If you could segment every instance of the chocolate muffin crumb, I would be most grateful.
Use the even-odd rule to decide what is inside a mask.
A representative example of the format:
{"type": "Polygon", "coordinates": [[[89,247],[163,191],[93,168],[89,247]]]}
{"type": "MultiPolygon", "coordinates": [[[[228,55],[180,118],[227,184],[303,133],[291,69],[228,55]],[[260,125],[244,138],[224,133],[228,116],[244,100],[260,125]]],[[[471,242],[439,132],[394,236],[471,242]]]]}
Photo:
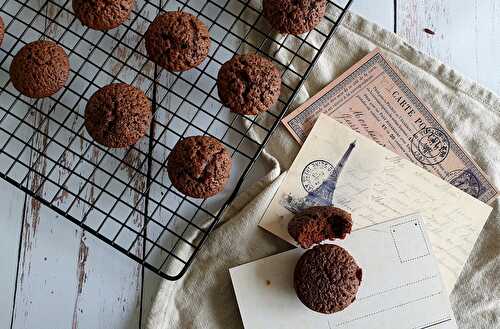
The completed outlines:
{"type": "Polygon", "coordinates": [[[288,225],[288,232],[298,243],[301,247],[306,249],[325,240],[343,239],[351,232],[352,226],[352,221],[351,214],[339,208],[324,206],[315,206],[307,209],[295,215],[288,225]]]}
{"type": "Polygon", "coordinates": [[[362,280],[362,270],[357,264],[353,257],[344,249],[340,246],[328,244],[329,245],[319,245],[305,252],[299,260],[295,268],[294,275],[294,288],[300,301],[307,307],[312,310],[325,314],[329,314],[341,311],[354,302],[360,285],[362,280]]]}

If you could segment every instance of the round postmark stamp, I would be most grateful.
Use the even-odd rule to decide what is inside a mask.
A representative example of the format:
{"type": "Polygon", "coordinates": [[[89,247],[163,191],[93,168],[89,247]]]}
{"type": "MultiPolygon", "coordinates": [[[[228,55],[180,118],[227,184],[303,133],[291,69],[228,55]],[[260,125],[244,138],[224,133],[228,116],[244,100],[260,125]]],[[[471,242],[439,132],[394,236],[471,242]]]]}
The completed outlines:
{"type": "Polygon", "coordinates": [[[413,135],[411,142],[411,151],[416,160],[425,165],[435,165],[445,160],[449,153],[450,149],[450,140],[446,133],[438,128],[429,127],[422,129],[413,135]]]}
{"type": "Polygon", "coordinates": [[[449,172],[445,178],[449,183],[467,193],[476,198],[479,197],[480,189],[480,183],[478,178],[471,171],[467,169],[463,170],[460,169],[449,172]]]}
{"type": "Polygon", "coordinates": [[[301,179],[302,185],[306,192],[310,192],[316,189],[327,179],[330,174],[334,169],[333,165],[327,161],[323,160],[316,160],[309,163],[304,169],[302,173],[301,179]]]}

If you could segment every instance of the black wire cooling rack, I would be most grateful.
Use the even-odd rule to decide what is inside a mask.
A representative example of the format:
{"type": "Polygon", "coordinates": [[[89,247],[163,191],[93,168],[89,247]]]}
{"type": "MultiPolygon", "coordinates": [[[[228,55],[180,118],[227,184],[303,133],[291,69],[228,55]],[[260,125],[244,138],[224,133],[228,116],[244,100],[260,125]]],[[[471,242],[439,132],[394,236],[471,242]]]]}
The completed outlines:
{"type": "Polygon", "coordinates": [[[262,16],[259,2],[238,0],[138,1],[130,18],[123,26],[108,32],[93,31],[84,27],[74,18],[70,0],[34,0],[22,1],[6,0],[0,6],[0,13],[6,25],[5,39],[0,49],[0,176],[58,213],[154,272],[169,280],[176,280],[184,274],[224,211],[236,195],[244,179],[287,110],[342,19],[352,0],[329,0],[327,15],[316,29],[303,36],[280,35],[274,32],[262,16]],[[111,150],[94,143],[83,127],[83,114],[86,102],[97,89],[112,82],[123,82],[135,85],[145,91],[154,102],[155,116],[149,136],[128,150],[111,150]],[[201,134],[210,135],[221,140],[232,154],[234,166],[230,181],[224,193],[206,201],[187,198],[172,187],[164,169],[169,152],[181,137],[201,134]],[[219,67],[237,52],[258,52],[271,58],[281,71],[283,79],[282,92],[279,102],[272,110],[255,117],[232,114],[222,106],[217,96],[216,79],[219,67]],[[196,15],[209,26],[212,42],[209,58],[199,67],[180,74],[173,74],[159,70],[147,59],[143,37],[145,31],[157,14],[165,10],[184,10],[196,15]],[[20,95],[12,86],[9,76],[10,62],[21,47],[40,38],[53,40],[65,48],[71,62],[71,73],[66,87],[51,98],[35,101],[20,95]]]}

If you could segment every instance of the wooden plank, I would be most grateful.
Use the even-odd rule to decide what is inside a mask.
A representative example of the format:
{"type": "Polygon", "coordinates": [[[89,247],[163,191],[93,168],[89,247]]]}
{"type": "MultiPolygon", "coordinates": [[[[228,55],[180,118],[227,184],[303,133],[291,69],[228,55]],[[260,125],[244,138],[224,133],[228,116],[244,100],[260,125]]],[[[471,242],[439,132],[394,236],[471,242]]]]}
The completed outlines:
{"type": "MultiPolygon", "coordinates": [[[[15,302],[15,319],[13,328],[40,328],[40,324],[46,323],[46,328],[137,328],[141,306],[141,267],[111,247],[58,216],[35,200],[28,198],[23,220],[25,229],[22,242],[22,256],[20,266],[20,277],[18,281],[18,297],[15,302]]],[[[91,184],[84,185],[83,180],[78,180],[77,186],[68,186],[68,190],[78,191],[82,198],[100,203],[99,187],[91,185],[103,177],[92,176],[93,169],[91,165],[83,166],[80,157],[73,154],[64,154],[63,161],[68,168],[73,168],[83,176],[91,177],[91,184]]],[[[72,174],[62,168],[50,173],[52,163],[44,157],[37,162],[38,155],[34,155],[30,161],[34,168],[57,178],[59,182],[63,182],[72,174]]],[[[71,209],[71,213],[76,216],[86,213],[90,206],[80,202],[74,203],[70,194],[63,191],[56,198],[58,206],[71,209]]],[[[145,190],[145,175],[135,175],[134,170],[123,170],[119,173],[124,180],[132,180],[131,185],[139,191],[145,190]]],[[[116,60],[105,62],[112,74],[120,74],[121,79],[133,81],[134,74],[116,60]]],[[[139,208],[143,207],[142,194],[128,189],[121,198],[139,208]]],[[[34,122],[43,131],[51,137],[56,127],[41,123],[44,116],[37,111],[34,115],[34,122]]],[[[60,155],[50,153],[50,142],[40,134],[34,139],[36,149],[43,149],[49,144],[48,157],[54,159],[60,155]]],[[[134,61],[127,47],[117,47],[113,52],[117,59],[124,61],[134,61]]],[[[71,145],[79,144],[81,154],[88,144],[84,140],[72,142],[72,134],[65,136],[56,136],[71,145]]],[[[130,152],[126,159],[128,163],[136,165],[145,159],[136,152],[130,152]]],[[[140,231],[143,218],[139,212],[134,212],[129,220],[140,231]]],[[[104,155],[95,146],[90,152],[90,161],[96,162],[104,155]]],[[[32,174],[29,185],[36,190],[43,178],[32,174]]],[[[69,24],[73,18],[70,14],[64,13],[56,19],[63,24],[69,24]]],[[[58,26],[51,25],[48,31],[54,37],[60,36],[62,32],[58,26]]],[[[75,115],[68,122],[73,123],[71,129],[78,129],[82,120],[75,115]]],[[[39,192],[45,197],[50,197],[53,192],[50,187],[44,185],[39,192]]],[[[131,251],[138,254],[142,252],[142,243],[137,243],[131,251]]],[[[131,34],[126,41],[132,42],[141,37],[137,34],[131,34]]],[[[48,10],[49,15],[56,15],[60,11],[54,6],[48,10]]],[[[46,111],[53,105],[47,101],[39,110],[46,111]]],[[[119,209],[117,215],[128,216],[124,209],[119,209]]],[[[125,151],[115,151],[118,157],[125,156],[125,151]]],[[[138,147],[143,151],[147,148],[147,141],[138,147]]],[[[113,167],[106,160],[102,167],[113,167]]],[[[112,35],[119,39],[118,31],[112,31],[112,35]]],[[[82,111],[83,104],[79,104],[78,111],[82,111]]],[[[116,232],[110,229],[110,236],[116,232]]],[[[139,86],[142,82],[135,80],[139,86]]]]}
{"type": "MultiPolygon", "coordinates": [[[[71,289],[63,289],[65,285],[74,286],[74,273],[64,270],[64,263],[60,263],[61,260],[75,258],[78,245],[74,236],[77,231],[70,225],[61,225],[52,212],[42,206],[36,199],[27,197],[22,217],[23,233],[21,237],[21,252],[19,261],[16,298],[13,305],[14,318],[11,328],[27,328],[43,322],[48,318],[53,318],[53,325],[61,327],[70,322],[71,306],[67,301],[71,298],[71,289]],[[59,312],[60,316],[56,317],[51,316],[51,312],[59,312]],[[57,240],[57,246],[53,243],[57,240]]],[[[49,130],[49,124],[43,121],[42,112],[32,109],[29,122],[46,134],[49,130]]],[[[47,169],[47,162],[43,159],[36,161],[39,155],[30,151],[28,162],[33,169],[45,173],[47,169]]],[[[28,142],[39,150],[47,146],[47,138],[41,134],[35,133],[33,139],[28,142]]],[[[26,185],[33,189],[40,188],[41,176],[30,174],[26,185]]],[[[51,101],[39,101],[36,106],[42,111],[46,111],[51,105],[51,101]]],[[[36,29],[43,28],[37,24],[36,29]]],[[[43,188],[40,193],[44,193],[43,188]]]]}
{"type": "Polygon", "coordinates": [[[24,193],[15,188],[5,181],[0,181],[0,208],[2,212],[0,216],[0,227],[2,231],[0,242],[0,274],[0,279],[2,283],[0,286],[0,328],[9,328],[12,314],[16,279],[17,260],[21,226],[21,221],[25,196],[24,193]]]}
{"type": "Polygon", "coordinates": [[[373,1],[369,0],[355,0],[352,5],[351,10],[356,13],[377,24],[390,31],[393,31],[394,19],[394,11],[393,13],[394,1],[392,0],[387,0],[377,1],[375,6],[373,1]]]}
{"type": "Polygon", "coordinates": [[[452,1],[441,0],[431,1],[408,0],[400,3],[398,15],[398,30],[403,37],[407,39],[409,43],[428,54],[455,68],[466,76],[483,84],[496,92],[500,94],[500,76],[496,70],[492,69],[498,66],[496,62],[500,54],[500,41],[496,36],[500,30],[500,6],[496,0],[452,1]],[[424,32],[425,27],[435,32],[434,36],[424,32]]]}
{"type": "MultiPolygon", "coordinates": [[[[1,236],[0,241],[0,279],[2,283],[0,287],[0,328],[10,328],[15,293],[19,246],[22,224],[23,206],[25,202],[25,194],[5,181],[0,181],[0,207],[2,211],[0,217],[1,236]]],[[[32,134],[32,129],[24,127],[19,128],[19,121],[14,119],[12,115],[7,114],[6,104],[12,101],[8,96],[2,94],[0,101],[2,105],[1,118],[0,146],[5,153],[0,155],[0,172],[5,173],[10,168],[9,174],[13,177],[21,177],[25,172],[18,167],[11,167],[13,160],[5,154],[18,154],[23,147],[20,141],[27,140],[32,134]],[[16,130],[20,140],[9,138],[8,134],[16,130]]],[[[0,72],[2,84],[9,80],[8,71],[10,62],[3,51],[9,51],[15,44],[14,38],[10,35],[6,35],[2,46],[3,50],[0,59],[2,68],[0,72]]],[[[16,33],[24,31],[23,27],[13,25],[11,17],[5,15],[3,19],[9,32],[16,33]]],[[[22,106],[16,110],[16,114],[22,116],[28,112],[27,106],[22,106]]],[[[28,154],[20,154],[21,162],[29,159],[28,154]]],[[[12,12],[16,9],[2,4],[3,9],[12,12]]]]}

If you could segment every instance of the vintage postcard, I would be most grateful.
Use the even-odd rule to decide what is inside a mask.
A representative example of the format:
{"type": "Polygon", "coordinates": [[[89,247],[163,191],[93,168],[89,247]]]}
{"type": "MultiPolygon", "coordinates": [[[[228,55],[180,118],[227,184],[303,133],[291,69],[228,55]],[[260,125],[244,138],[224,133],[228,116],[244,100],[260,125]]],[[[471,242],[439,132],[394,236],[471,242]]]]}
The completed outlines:
{"type": "Polygon", "coordinates": [[[397,217],[420,212],[426,221],[429,236],[447,288],[451,290],[457,279],[492,209],[491,207],[382,146],[322,113],[265,213],[259,225],[287,241],[294,243],[287,230],[288,223],[295,212],[312,205],[334,205],[348,210],[353,214],[354,230],[397,217]],[[357,191],[365,179],[368,193],[358,195],[357,191]],[[327,161],[329,165],[315,165],[319,161],[327,161]],[[336,188],[342,186],[342,191],[336,188]]]}
{"type": "Polygon", "coordinates": [[[491,203],[497,195],[497,190],[487,176],[454,139],[451,134],[434,114],[430,108],[420,100],[394,67],[383,57],[379,50],[375,50],[363,59],[284,119],[283,123],[300,144],[304,141],[320,113],[324,113],[431,172],[486,203],[491,203]]]}
{"type": "Polygon", "coordinates": [[[293,286],[293,274],[296,263],[304,251],[299,248],[231,269],[230,273],[245,329],[277,328],[296,328],[299,322],[302,329],[330,329],[334,328],[349,329],[384,329],[388,328],[409,329],[437,328],[446,329],[457,329],[449,301],[448,293],[443,284],[436,259],[433,254],[425,228],[425,223],[419,215],[415,214],[373,225],[356,231],[345,240],[334,242],[349,251],[363,271],[363,279],[355,301],[343,311],[329,315],[317,313],[304,306],[296,296],[293,286]]]}

